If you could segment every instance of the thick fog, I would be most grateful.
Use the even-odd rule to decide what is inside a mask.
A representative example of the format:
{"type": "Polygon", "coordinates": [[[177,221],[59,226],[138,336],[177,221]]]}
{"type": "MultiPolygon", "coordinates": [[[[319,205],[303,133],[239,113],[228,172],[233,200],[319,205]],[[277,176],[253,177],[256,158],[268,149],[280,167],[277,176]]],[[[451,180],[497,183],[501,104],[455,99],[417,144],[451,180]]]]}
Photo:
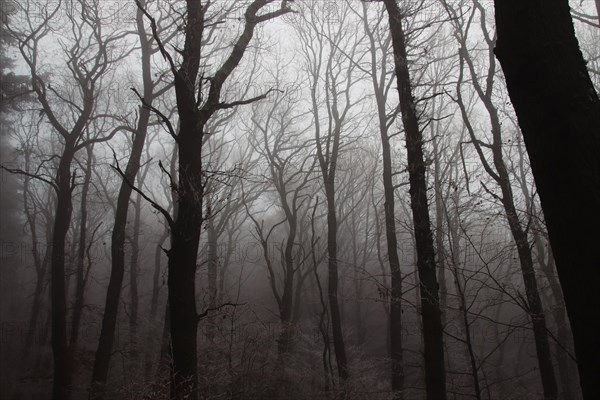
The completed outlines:
{"type": "MultiPolygon", "coordinates": [[[[592,294],[593,282],[582,273],[571,280],[556,224],[561,214],[549,214],[552,201],[537,160],[528,125],[515,97],[526,83],[513,83],[494,50],[503,38],[492,0],[360,1],[356,0],[238,1],[87,0],[1,2],[0,263],[0,399],[471,399],[591,399],[600,391],[591,378],[599,347],[577,366],[585,341],[593,339],[598,317],[589,302],[590,330],[580,328],[572,286],[592,294]]],[[[576,38],[589,75],[587,96],[597,111],[600,82],[600,2],[569,1],[576,38]]],[[[595,142],[580,156],[597,160],[597,133],[595,142]]],[[[588,182],[599,182],[591,162],[588,182]]],[[[583,207],[599,199],[596,187],[583,207]]],[[[550,42],[544,49],[561,54],[550,42]]],[[[597,208],[588,222],[597,221],[597,208]]]]}

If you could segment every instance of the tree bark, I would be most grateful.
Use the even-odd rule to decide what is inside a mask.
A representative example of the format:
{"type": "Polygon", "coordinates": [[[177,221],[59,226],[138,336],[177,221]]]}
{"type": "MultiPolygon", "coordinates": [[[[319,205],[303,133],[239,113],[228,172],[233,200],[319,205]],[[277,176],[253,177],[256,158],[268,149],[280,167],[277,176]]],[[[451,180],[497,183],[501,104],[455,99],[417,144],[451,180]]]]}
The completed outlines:
{"type": "Polygon", "coordinates": [[[546,223],[569,318],[571,324],[584,399],[600,399],[600,382],[597,378],[597,367],[600,363],[600,325],[597,317],[590,316],[590,310],[600,310],[600,297],[597,293],[600,282],[600,259],[596,248],[600,240],[600,164],[597,159],[600,153],[600,101],[591,81],[576,38],[567,0],[522,2],[503,0],[495,0],[497,36],[495,53],[502,66],[511,100],[515,109],[528,152],[546,223]]]}
{"type": "Polygon", "coordinates": [[[415,101],[412,97],[410,75],[407,63],[405,34],[402,25],[402,14],[395,0],[383,1],[387,9],[394,53],[395,71],[406,142],[411,202],[417,257],[417,265],[420,284],[420,294],[423,331],[426,393],[429,400],[446,400],[443,334],[439,301],[439,289],[437,279],[434,246],[428,207],[427,186],[422,145],[423,135],[419,127],[415,101]]]}

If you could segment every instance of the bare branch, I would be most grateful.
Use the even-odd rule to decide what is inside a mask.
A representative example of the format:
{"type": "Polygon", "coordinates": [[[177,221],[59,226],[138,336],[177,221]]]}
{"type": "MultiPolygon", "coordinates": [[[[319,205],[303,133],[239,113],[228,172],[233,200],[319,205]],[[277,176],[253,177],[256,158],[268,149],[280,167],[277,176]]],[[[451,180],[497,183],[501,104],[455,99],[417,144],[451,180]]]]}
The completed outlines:
{"type": "Polygon", "coordinates": [[[8,172],[13,174],[17,174],[27,176],[31,178],[39,180],[46,183],[50,185],[58,192],[58,188],[56,184],[50,180],[49,179],[37,174],[33,174],[23,170],[16,168],[8,168],[1,164],[0,165],[0,169],[2,169],[8,172]]]}
{"type": "Polygon", "coordinates": [[[121,169],[118,162],[114,149],[111,149],[113,153],[113,157],[115,161],[116,165],[110,165],[122,178],[129,187],[141,196],[147,201],[158,211],[164,216],[170,228],[173,229],[174,225],[174,222],[169,212],[164,208],[150,198],[138,188],[131,182],[129,180],[121,169]]]}
{"type": "Polygon", "coordinates": [[[197,318],[198,322],[208,315],[210,311],[215,311],[219,310],[224,307],[229,306],[235,307],[244,305],[247,303],[233,303],[227,302],[215,307],[205,309],[202,313],[199,314],[197,318]]]}
{"type": "Polygon", "coordinates": [[[135,88],[130,88],[136,95],[140,100],[145,108],[149,109],[159,116],[161,120],[166,124],[168,133],[177,141],[177,135],[175,130],[173,126],[168,117],[167,117],[159,110],[155,107],[145,101],[145,100],[135,88]]]}

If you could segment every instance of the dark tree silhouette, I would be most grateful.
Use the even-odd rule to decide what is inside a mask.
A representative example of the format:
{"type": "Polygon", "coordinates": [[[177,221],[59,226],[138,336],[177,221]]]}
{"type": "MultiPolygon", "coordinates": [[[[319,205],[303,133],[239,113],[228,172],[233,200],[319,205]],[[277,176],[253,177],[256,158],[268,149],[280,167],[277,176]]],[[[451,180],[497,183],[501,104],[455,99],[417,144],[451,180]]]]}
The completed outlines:
{"type": "MultiPolygon", "coordinates": [[[[128,162],[125,171],[126,178],[122,181],[118,195],[115,214],[115,221],[111,237],[111,273],[107,292],[100,336],[95,358],[92,376],[91,399],[102,399],[104,395],[104,388],[108,375],[113,344],[115,337],[115,330],[125,267],[125,232],[132,188],[128,183],[134,182],[139,170],[140,161],[150,119],[151,112],[150,107],[157,94],[151,76],[151,64],[152,42],[148,36],[144,22],[142,9],[138,9],[136,18],[137,32],[140,42],[141,64],[143,85],[142,104],[139,108],[139,115],[128,162]]],[[[144,7],[147,2],[143,1],[139,4],[144,7]]]]}
{"type": "Polygon", "coordinates": [[[573,334],[582,390],[585,399],[596,399],[600,397],[600,382],[597,378],[597,369],[600,364],[600,324],[595,310],[600,309],[600,297],[597,292],[600,284],[600,256],[596,248],[600,242],[600,162],[600,101],[591,81],[576,38],[567,0],[521,2],[504,0],[495,0],[497,37],[495,53],[503,69],[508,89],[525,141],[548,230],[550,240],[573,334]]]}
{"type": "MultiPolygon", "coordinates": [[[[387,252],[391,278],[391,296],[389,306],[389,328],[391,367],[391,387],[399,399],[402,395],[404,384],[404,373],[402,343],[402,309],[401,305],[402,289],[402,277],[398,252],[398,242],[396,232],[395,200],[394,196],[395,188],[393,178],[390,128],[395,120],[396,113],[392,112],[390,116],[385,108],[388,94],[394,80],[388,78],[388,65],[385,61],[389,56],[391,38],[387,36],[384,40],[375,37],[376,33],[373,28],[369,26],[366,3],[363,3],[363,14],[364,28],[369,40],[370,50],[370,76],[376,101],[378,124],[382,147],[382,179],[384,191],[384,215],[387,252]],[[382,51],[381,70],[378,74],[377,51],[382,51]]],[[[383,11],[375,22],[380,23],[385,16],[383,11]]]]}
{"type": "Polygon", "coordinates": [[[407,60],[405,33],[402,24],[402,13],[395,0],[387,0],[383,2],[387,10],[394,53],[395,71],[397,81],[400,107],[405,133],[410,188],[411,206],[413,217],[418,270],[420,285],[425,367],[425,377],[427,400],[446,400],[443,334],[439,301],[439,288],[436,275],[436,266],[433,237],[429,214],[423,150],[423,135],[419,127],[416,105],[411,90],[411,83],[407,60]]]}
{"type": "Polygon", "coordinates": [[[51,285],[52,344],[54,371],[52,399],[63,400],[70,398],[73,369],[73,362],[67,335],[67,309],[66,242],[72,216],[73,192],[77,184],[77,173],[71,169],[78,152],[94,144],[107,141],[123,130],[128,130],[128,126],[116,126],[101,133],[88,134],[94,132],[91,121],[104,122],[120,119],[100,110],[97,100],[103,84],[102,79],[125,54],[115,54],[110,48],[123,36],[117,31],[106,34],[100,21],[98,5],[79,3],[76,10],[81,11],[81,22],[71,13],[67,14],[66,26],[70,28],[71,44],[61,43],[60,50],[65,57],[65,68],[69,70],[71,81],[79,91],[78,95],[61,92],[63,88],[52,86],[41,70],[40,43],[54,28],[52,24],[59,13],[60,5],[46,5],[41,11],[40,19],[28,12],[30,4],[19,5],[28,22],[26,29],[16,24],[5,29],[18,45],[19,51],[27,66],[33,91],[41,110],[41,114],[48,120],[62,146],[55,175],[52,180],[42,176],[19,170],[10,171],[34,177],[50,185],[54,190],[57,198],[51,240],[52,245],[50,263],[51,285]],[[80,45],[84,37],[91,37],[87,46],[80,45]],[[72,113],[71,118],[63,118],[68,111],[72,113]]]}
{"type": "Polygon", "coordinates": [[[243,18],[243,30],[232,47],[230,53],[211,77],[199,77],[205,29],[211,25],[205,18],[207,10],[213,5],[209,2],[203,5],[198,0],[187,0],[186,5],[185,35],[183,49],[179,50],[182,59],[178,64],[165,48],[159,37],[154,19],[145,11],[146,15],[151,21],[153,34],[162,55],[168,62],[173,75],[180,130],[176,133],[170,121],[156,110],[166,124],[178,148],[178,184],[172,187],[177,193],[176,215],[173,219],[167,211],[154,203],[168,221],[171,232],[171,248],[167,251],[168,261],[168,298],[170,322],[171,346],[173,362],[171,397],[178,399],[193,399],[197,397],[197,326],[199,319],[196,306],[195,281],[200,234],[204,220],[203,211],[203,198],[205,191],[205,170],[202,159],[202,155],[207,125],[212,116],[219,111],[254,102],[265,98],[270,91],[252,98],[227,103],[222,101],[221,94],[223,86],[241,61],[258,25],[289,12],[286,1],[281,2],[281,8],[268,12],[262,9],[273,0],[255,0],[246,8],[243,18]]]}

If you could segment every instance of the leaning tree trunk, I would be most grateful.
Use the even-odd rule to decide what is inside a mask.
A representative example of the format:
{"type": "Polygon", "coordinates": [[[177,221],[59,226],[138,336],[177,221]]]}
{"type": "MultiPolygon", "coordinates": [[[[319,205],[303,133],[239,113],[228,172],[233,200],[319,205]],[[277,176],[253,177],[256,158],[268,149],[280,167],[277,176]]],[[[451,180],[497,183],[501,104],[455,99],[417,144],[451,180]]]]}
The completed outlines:
{"type": "Polygon", "coordinates": [[[443,334],[439,301],[439,289],[436,274],[436,267],[433,238],[428,207],[426,173],[422,146],[423,136],[418,124],[418,118],[416,112],[416,105],[411,92],[410,74],[407,63],[405,36],[402,25],[402,14],[395,0],[384,1],[388,13],[394,53],[395,71],[398,88],[400,106],[405,133],[412,213],[416,246],[418,272],[421,290],[421,309],[423,325],[423,334],[425,365],[425,379],[427,396],[429,400],[446,400],[443,334]]]}
{"type": "Polygon", "coordinates": [[[600,310],[600,297],[597,292],[600,285],[600,257],[596,248],[600,242],[600,162],[600,101],[591,81],[575,35],[567,0],[521,2],[517,1],[495,0],[497,36],[495,53],[502,66],[511,100],[515,109],[527,149],[546,222],[573,334],[582,390],[585,399],[600,399],[600,382],[597,378],[597,369],[600,364],[600,324],[593,310],[600,310]]]}
{"type": "Polygon", "coordinates": [[[391,361],[391,385],[395,398],[401,399],[404,387],[404,371],[403,366],[401,302],[402,292],[402,278],[398,250],[398,244],[396,232],[394,189],[388,117],[386,111],[386,101],[385,82],[387,69],[383,68],[379,80],[377,76],[377,62],[375,48],[376,43],[372,31],[368,25],[365,14],[364,24],[365,30],[369,38],[371,46],[371,78],[376,100],[380,137],[381,137],[383,166],[382,178],[384,190],[384,216],[387,251],[391,277],[391,295],[389,307],[389,350],[391,361]]]}
{"type": "MultiPolygon", "coordinates": [[[[118,196],[113,231],[111,237],[111,272],[106,297],[99,342],[96,352],[91,382],[90,399],[95,400],[103,399],[107,380],[115,334],[119,303],[125,270],[125,234],[130,198],[132,191],[132,187],[139,170],[142,151],[145,141],[150,114],[150,109],[146,107],[140,107],[137,127],[133,141],[131,152],[125,171],[125,178],[121,184],[118,196]]],[[[137,26],[141,44],[142,71],[144,86],[143,98],[145,103],[151,104],[153,100],[150,58],[151,54],[150,44],[146,37],[142,12],[138,9],[137,18],[137,26]]]]}

